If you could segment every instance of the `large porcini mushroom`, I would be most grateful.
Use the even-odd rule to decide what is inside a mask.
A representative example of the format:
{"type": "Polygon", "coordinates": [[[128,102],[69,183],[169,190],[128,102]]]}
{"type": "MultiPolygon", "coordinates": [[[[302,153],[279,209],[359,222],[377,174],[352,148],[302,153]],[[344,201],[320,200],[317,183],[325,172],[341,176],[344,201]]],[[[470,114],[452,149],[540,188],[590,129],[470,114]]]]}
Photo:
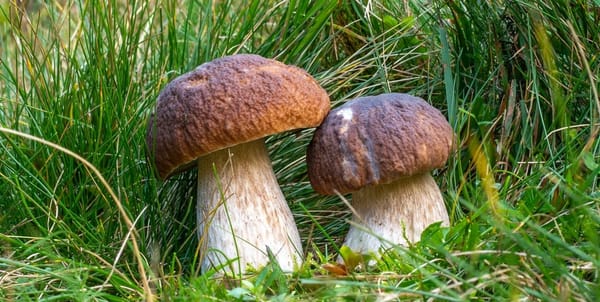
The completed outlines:
{"type": "Polygon", "coordinates": [[[331,111],[316,131],[307,151],[308,174],[312,187],[321,194],[344,194],[353,192],[351,203],[355,214],[344,244],[359,253],[377,253],[380,248],[390,247],[387,243],[402,244],[418,241],[423,230],[432,223],[441,221],[443,225],[449,225],[449,219],[440,190],[429,171],[444,165],[453,147],[453,131],[444,116],[436,109],[420,98],[406,94],[390,93],[376,96],[362,97],[350,101],[331,111]]]}
{"type": "Polygon", "coordinates": [[[301,263],[302,251],[300,238],[291,212],[276,179],[263,137],[289,130],[318,126],[330,109],[329,96],[312,77],[302,69],[256,55],[233,55],[202,64],[194,70],[176,78],[165,87],[158,97],[155,114],[150,118],[146,138],[149,151],[159,176],[163,179],[194,164],[198,166],[198,184],[197,207],[198,235],[201,243],[202,271],[225,265],[224,272],[238,274],[246,272],[247,265],[259,267],[269,262],[268,249],[272,252],[284,271],[292,271],[295,263],[301,263]]]}

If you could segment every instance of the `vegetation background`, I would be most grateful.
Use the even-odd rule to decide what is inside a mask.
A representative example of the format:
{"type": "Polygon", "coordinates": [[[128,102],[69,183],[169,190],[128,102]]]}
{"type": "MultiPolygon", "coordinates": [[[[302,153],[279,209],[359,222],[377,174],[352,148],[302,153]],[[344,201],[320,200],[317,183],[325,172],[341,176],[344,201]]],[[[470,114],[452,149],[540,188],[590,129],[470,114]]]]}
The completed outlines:
{"type": "Polygon", "coordinates": [[[600,1],[534,0],[477,1],[473,0],[288,1],[188,0],[184,1],[12,0],[0,3],[0,301],[97,301],[164,300],[301,301],[494,300],[599,301],[600,223],[599,199],[600,147],[599,141],[600,1]],[[226,283],[198,273],[194,212],[195,180],[193,171],[164,182],[157,181],[145,156],[144,137],[146,122],[160,90],[170,80],[204,62],[233,53],[255,53],[301,67],[310,72],[330,94],[334,107],[350,98],[393,91],[419,95],[443,111],[457,134],[457,149],[446,167],[434,175],[443,191],[452,222],[451,228],[431,227],[416,244],[391,250],[373,268],[352,270],[348,275],[331,275],[326,264],[334,259],[347,227],[348,210],[340,198],[315,195],[307,181],[304,155],[313,130],[273,137],[267,140],[277,176],[298,222],[306,248],[306,263],[291,276],[282,274],[273,263],[247,279],[226,283]]]}

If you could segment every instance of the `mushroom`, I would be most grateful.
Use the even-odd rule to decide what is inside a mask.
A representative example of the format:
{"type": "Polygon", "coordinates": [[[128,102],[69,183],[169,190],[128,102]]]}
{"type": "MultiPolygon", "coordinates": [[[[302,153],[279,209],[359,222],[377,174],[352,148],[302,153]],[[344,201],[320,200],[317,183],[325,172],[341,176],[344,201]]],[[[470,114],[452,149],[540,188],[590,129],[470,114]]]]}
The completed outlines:
{"type": "Polygon", "coordinates": [[[361,254],[376,253],[382,248],[389,248],[389,243],[402,245],[419,240],[422,232],[430,224],[441,221],[443,225],[449,225],[449,217],[439,188],[429,172],[444,165],[453,147],[453,132],[449,124],[441,113],[422,99],[406,94],[390,93],[381,95],[356,98],[331,111],[316,131],[307,151],[308,176],[311,184],[318,193],[330,195],[352,193],[353,217],[344,245],[361,254]]]}
{"type": "Polygon", "coordinates": [[[300,237],[292,214],[276,179],[264,140],[266,136],[294,129],[317,127],[329,111],[330,105],[328,94],[309,74],[302,69],[256,55],[241,54],[221,58],[201,65],[194,70],[176,78],[165,87],[158,97],[155,114],[149,120],[146,137],[146,142],[159,178],[164,179],[193,165],[198,167],[197,213],[198,233],[200,244],[201,269],[204,273],[211,268],[223,268],[224,273],[243,274],[249,266],[257,268],[268,263],[271,251],[284,272],[293,271],[294,264],[301,263],[302,250],[300,237]]]}

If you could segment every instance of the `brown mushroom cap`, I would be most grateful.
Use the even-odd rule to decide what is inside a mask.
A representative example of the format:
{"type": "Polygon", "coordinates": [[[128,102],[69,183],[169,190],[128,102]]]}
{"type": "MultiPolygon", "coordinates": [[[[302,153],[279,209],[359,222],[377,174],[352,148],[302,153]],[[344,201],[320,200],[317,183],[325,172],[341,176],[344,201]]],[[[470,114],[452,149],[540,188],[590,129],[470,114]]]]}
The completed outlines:
{"type": "Polygon", "coordinates": [[[405,94],[391,93],[375,96],[361,97],[347,102],[343,105],[331,111],[316,131],[307,151],[308,176],[314,189],[321,194],[335,194],[336,191],[343,194],[355,191],[365,186],[389,183],[400,178],[426,172],[444,166],[453,147],[453,131],[446,119],[439,111],[420,98],[405,94]]]}
{"type": "Polygon", "coordinates": [[[289,130],[301,128],[317,127],[330,109],[329,95],[309,74],[302,69],[256,55],[243,54],[225,57],[200,65],[195,70],[177,77],[165,87],[158,97],[155,114],[149,119],[146,137],[146,143],[160,178],[166,178],[175,172],[187,168],[197,157],[225,148],[289,130]]]}

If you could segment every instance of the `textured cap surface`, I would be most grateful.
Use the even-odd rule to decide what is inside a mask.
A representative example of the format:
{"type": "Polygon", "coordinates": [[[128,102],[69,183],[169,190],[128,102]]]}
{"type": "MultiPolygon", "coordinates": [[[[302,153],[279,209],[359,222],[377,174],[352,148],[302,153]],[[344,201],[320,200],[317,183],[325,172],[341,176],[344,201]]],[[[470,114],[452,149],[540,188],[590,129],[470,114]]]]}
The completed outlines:
{"type": "Polygon", "coordinates": [[[453,132],[445,117],[436,109],[420,98],[405,94],[391,93],[376,96],[362,97],[350,101],[331,111],[316,131],[307,151],[308,174],[311,184],[316,191],[322,194],[348,193],[359,189],[364,186],[388,183],[400,178],[428,171],[444,165],[453,147],[453,132]]]}
{"type": "Polygon", "coordinates": [[[330,109],[329,98],[325,90],[306,72],[302,69],[256,55],[243,54],[224,57],[201,65],[194,70],[176,78],[165,87],[158,97],[155,114],[149,119],[146,137],[147,146],[160,177],[164,179],[176,171],[184,169],[200,156],[228,147],[292,129],[317,127],[330,109]]]}

